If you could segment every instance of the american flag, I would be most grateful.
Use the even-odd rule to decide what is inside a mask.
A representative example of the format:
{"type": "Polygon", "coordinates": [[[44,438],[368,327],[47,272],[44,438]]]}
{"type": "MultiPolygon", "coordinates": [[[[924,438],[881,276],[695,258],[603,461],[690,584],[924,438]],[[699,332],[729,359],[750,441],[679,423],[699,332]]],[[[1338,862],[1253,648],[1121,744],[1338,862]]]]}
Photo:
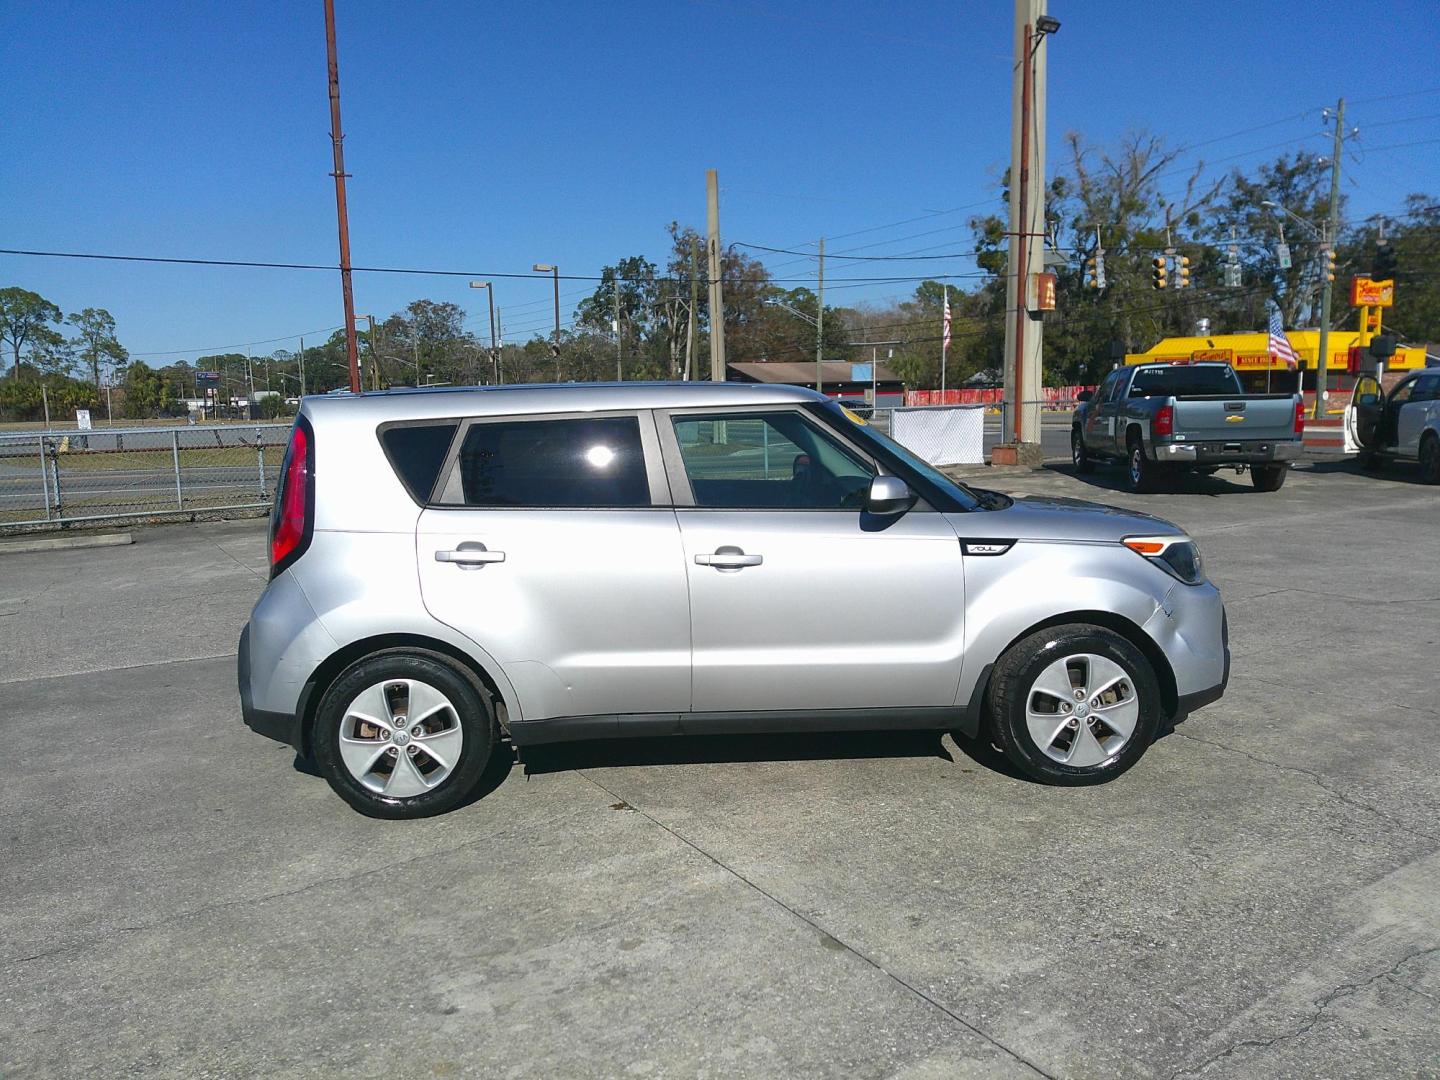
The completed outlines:
{"type": "Polygon", "coordinates": [[[1284,360],[1289,368],[1296,369],[1298,365],[1298,356],[1284,332],[1282,315],[1278,305],[1271,304],[1270,308],[1268,350],[1271,358],[1284,360]]]}
{"type": "Polygon", "coordinates": [[[951,342],[951,312],[948,297],[948,286],[944,286],[944,293],[943,316],[943,330],[942,347],[947,350],[951,342]]]}

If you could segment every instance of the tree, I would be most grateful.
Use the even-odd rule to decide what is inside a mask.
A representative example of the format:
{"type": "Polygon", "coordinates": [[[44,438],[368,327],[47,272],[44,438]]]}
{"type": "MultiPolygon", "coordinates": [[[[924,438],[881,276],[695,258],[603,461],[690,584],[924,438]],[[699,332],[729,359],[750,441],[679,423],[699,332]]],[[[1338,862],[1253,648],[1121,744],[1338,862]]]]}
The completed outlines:
{"type": "Polygon", "coordinates": [[[69,315],[66,320],[79,331],[75,339],[76,351],[82,360],[89,364],[93,382],[101,386],[101,364],[107,364],[113,369],[124,365],[128,359],[128,353],[115,336],[116,326],[113,316],[104,308],[85,308],[81,312],[69,315]]]}
{"type": "Polygon", "coordinates": [[[61,309],[38,294],[22,288],[12,286],[0,290],[0,339],[10,346],[13,360],[12,375],[18,376],[23,352],[27,348],[54,346],[64,339],[47,324],[59,324],[62,319],[61,309]]]}
{"type": "Polygon", "coordinates": [[[164,378],[142,361],[136,361],[126,368],[123,382],[124,394],[124,413],[128,418],[148,418],[166,413],[173,399],[170,386],[164,378]]]}

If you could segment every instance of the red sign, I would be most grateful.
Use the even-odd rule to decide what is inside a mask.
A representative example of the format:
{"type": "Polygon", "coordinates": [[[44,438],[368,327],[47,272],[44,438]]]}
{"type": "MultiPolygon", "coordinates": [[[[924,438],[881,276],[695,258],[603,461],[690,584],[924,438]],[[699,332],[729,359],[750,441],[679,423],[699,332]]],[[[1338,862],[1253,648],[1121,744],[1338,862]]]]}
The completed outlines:
{"type": "Polygon", "coordinates": [[[1054,311],[1057,307],[1057,276],[1053,273],[1037,273],[1030,276],[1030,287],[1026,305],[1033,311],[1054,311]]]}

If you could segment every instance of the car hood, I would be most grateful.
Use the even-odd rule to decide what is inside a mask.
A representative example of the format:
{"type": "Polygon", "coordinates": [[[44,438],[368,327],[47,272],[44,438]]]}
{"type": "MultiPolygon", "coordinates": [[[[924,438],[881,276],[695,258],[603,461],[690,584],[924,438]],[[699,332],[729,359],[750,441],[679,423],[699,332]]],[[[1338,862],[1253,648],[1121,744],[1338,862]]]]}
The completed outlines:
{"type": "Polygon", "coordinates": [[[1023,497],[1014,499],[1005,509],[950,515],[949,519],[962,537],[1046,540],[1101,541],[1118,541],[1127,536],[1142,535],[1183,535],[1183,530],[1169,521],[1141,512],[1068,498],[1023,497]]]}

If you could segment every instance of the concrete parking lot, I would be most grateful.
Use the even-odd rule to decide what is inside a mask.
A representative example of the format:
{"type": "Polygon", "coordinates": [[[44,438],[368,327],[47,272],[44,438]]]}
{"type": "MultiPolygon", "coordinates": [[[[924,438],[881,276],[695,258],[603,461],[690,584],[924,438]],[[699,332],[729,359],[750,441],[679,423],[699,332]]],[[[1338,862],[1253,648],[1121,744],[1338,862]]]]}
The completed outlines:
{"type": "Polygon", "coordinates": [[[138,529],[133,547],[0,555],[0,730],[7,753],[0,793],[0,1075],[667,1077],[1351,1077],[1440,1075],[1440,709],[1434,689],[1440,622],[1440,493],[1398,467],[1376,478],[1333,460],[1304,465],[1278,494],[1256,494],[1245,477],[1189,479],[1177,493],[1134,497],[1119,490],[1120,472],[969,470],[992,488],[1108,501],[1172,518],[1195,534],[1228,604],[1235,664],[1229,695],[1165,735],[1132,772],[1105,788],[1052,790],[1014,778],[984,748],[930,735],[640,741],[561,747],[491,771],[484,798],[444,818],[392,824],[358,817],[287,751],[242,727],[233,679],[235,639],[266,575],[262,521],[138,529]]]}

